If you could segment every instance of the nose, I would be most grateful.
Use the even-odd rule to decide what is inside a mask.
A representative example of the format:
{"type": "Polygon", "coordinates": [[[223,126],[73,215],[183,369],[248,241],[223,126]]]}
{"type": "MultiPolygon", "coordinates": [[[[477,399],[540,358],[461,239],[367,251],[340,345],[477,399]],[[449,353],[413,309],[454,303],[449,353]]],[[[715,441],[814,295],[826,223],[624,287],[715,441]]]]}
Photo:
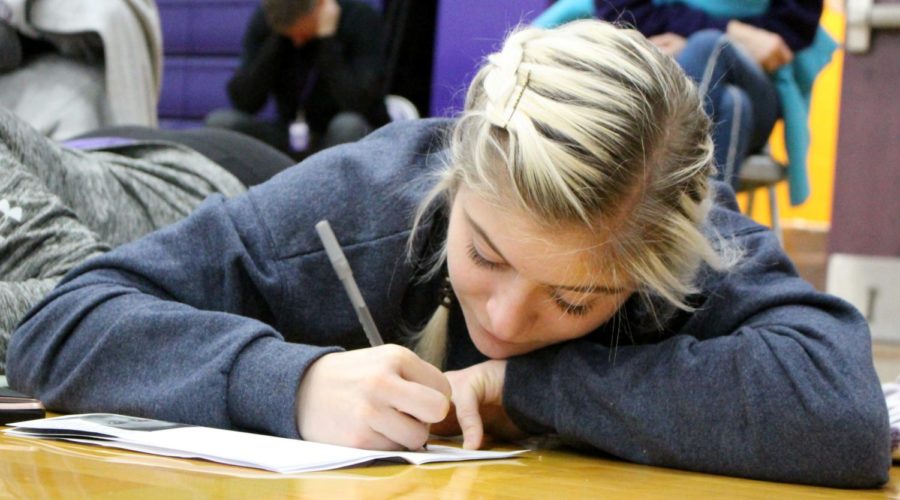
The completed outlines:
{"type": "Polygon", "coordinates": [[[529,305],[530,290],[522,280],[516,278],[496,286],[488,300],[486,307],[490,324],[486,326],[491,329],[491,333],[502,340],[510,341],[526,333],[534,313],[534,308],[529,305]]]}

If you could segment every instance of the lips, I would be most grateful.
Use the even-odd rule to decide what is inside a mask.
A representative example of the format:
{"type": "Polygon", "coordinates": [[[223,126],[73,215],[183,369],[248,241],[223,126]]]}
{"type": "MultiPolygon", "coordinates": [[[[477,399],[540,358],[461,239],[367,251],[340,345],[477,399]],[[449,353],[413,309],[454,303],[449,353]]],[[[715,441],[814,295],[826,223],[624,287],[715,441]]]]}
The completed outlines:
{"type": "Polygon", "coordinates": [[[515,343],[501,338],[496,335],[491,331],[483,327],[481,323],[478,323],[478,327],[480,331],[484,336],[489,338],[492,342],[503,345],[515,345],[515,343]]]}

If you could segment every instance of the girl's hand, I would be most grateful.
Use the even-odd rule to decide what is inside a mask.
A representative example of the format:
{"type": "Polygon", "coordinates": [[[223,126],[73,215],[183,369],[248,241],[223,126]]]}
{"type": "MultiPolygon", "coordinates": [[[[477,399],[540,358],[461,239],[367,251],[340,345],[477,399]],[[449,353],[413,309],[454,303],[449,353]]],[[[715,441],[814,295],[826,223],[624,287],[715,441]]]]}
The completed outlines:
{"type": "Polygon", "coordinates": [[[728,37],[747,51],[753,59],[763,67],[767,72],[772,73],[782,66],[791,62],[795,55],[780,35],[732,19],[727,26],[727,33],[728,37]]]}
{"type": "Polygon", "coordinates": [[[377,347],[324,355],[311,365],[302,379],[298,393],[297,422],[299,434],[306,440],[360,448],[386,450],[406,449],[415,450],[422,448],[429,436],[429,424],[442,421],[449,411],[451,388],[447,378],[438,369],[417,357],[413,352],[400,346],[389,344],[377,347]]]}
{"type": "Polygon", "coordinates": [[[461,432],[464,438],[464,449],[478,449],[482,445],[485,433],[503,439],[517,439],[525,437],[524,433],[513,423],[504,410],[502,403],[502,397],[506,364],[506,360],[490,360],[461,370],[446,372],[452,388],[452,400],[456,411],[451,411],[445,420],[433,426],[431,430],[434,434],[447,435],[455,435],[461,432]]]}

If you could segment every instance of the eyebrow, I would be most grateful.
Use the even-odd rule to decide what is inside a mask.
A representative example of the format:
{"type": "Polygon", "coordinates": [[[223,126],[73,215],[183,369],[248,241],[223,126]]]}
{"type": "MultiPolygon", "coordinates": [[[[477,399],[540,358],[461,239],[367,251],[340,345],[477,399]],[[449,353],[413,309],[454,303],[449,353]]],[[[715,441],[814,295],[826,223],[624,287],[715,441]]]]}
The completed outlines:
{"type": "MultiPolygon", "coordinates": [[[[551,285],[544,285],[554,289],[564,290],[585,293],[599,293],[612,295],[624,293],[625,289],[620,287],[598,286],[599,285],[585,286],[551,285]]],[[[480,237],[504,262],[509,262],[493,243],[486,233],[471,217],[464,208],[463,213],[468,223],[480,237]]]]}

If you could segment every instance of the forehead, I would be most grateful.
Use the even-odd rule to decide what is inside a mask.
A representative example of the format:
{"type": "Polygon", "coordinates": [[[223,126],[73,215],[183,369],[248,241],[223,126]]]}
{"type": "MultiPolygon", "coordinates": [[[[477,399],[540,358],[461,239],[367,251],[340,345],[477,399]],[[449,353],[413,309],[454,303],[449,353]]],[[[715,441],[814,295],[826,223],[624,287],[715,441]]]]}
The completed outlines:
{"type": "Polygon", "coordinates": [[[609,236],[603,229],[589,228],[582,224],[572,223],[551,227],[539,223],[529,214],[506,205],[489,201],[464,186],[458,193],[454,201],[454,216],[460,218],[464,224],[471,226],[473,238],[480,239],[484,235],[491,245],[486,249],[498,251],[504,260],[520,274],[531,280],[546,284],[571,286],[575,287],[588,286],[620,287],[625,285],[624,278],[608,256],[609,236]]]}

